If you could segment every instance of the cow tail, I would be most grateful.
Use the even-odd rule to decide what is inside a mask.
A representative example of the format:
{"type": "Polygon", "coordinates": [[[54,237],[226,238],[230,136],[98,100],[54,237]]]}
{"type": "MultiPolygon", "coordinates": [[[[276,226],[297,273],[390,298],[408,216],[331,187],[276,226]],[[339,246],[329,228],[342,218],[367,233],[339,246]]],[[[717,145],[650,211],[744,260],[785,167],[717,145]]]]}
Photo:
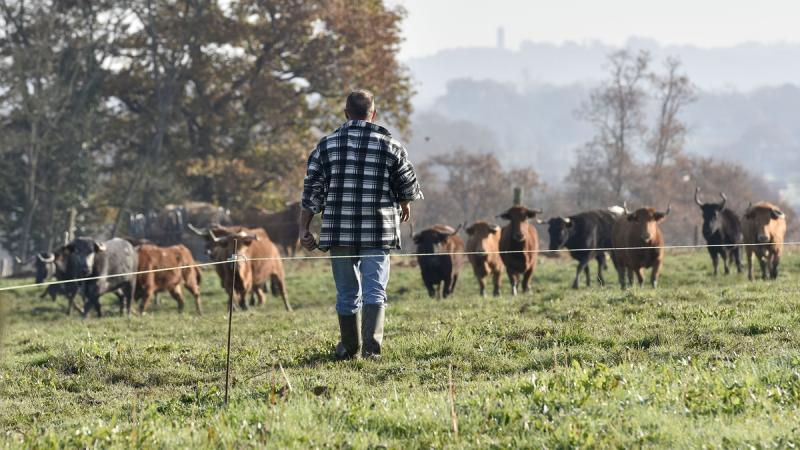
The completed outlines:
{"type": "Polygon", "coordinates": [[[197,282],[198,286],[202,283],[202,278],[201,271],[199,267],[196,266],[192,268],[195,271],[196,277],[197,282]]]}

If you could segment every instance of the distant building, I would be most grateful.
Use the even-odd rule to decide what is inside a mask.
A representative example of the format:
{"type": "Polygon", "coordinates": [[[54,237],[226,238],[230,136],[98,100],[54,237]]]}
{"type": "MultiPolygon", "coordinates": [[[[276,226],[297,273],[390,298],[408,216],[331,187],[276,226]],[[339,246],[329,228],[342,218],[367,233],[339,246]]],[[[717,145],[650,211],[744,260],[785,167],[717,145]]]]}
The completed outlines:
{"type": "Polygon", "coordinates": [[[497,44],[496,44],[498,49],[505,49],[505,31],[503,27],[498,27],[497,32],[497,44]]]}

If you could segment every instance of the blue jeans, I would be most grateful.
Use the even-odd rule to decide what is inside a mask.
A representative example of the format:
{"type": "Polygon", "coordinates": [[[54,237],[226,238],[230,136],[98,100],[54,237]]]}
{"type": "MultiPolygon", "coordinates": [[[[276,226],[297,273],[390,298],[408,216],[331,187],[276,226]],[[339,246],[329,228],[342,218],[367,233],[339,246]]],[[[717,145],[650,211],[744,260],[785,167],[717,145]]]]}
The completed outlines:
{"type": "Polygon", "coordinates": [[[341,315],[354,315],[361,309],[362,303],[366,305],[383,305],[386,301],[386,289],[389,279],[390,272],[389,249],[360,249],[345,247],[331,247],[330,254],[336,258],[331,260],[332,271],[337,291],[336,312],[341,315]]]}

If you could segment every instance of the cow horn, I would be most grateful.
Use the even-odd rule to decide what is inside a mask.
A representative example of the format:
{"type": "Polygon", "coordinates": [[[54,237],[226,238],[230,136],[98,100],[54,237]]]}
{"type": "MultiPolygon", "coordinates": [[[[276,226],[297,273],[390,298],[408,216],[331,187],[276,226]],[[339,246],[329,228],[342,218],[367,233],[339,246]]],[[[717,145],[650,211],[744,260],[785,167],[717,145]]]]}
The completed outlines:
{"type": "Polygon", "coordinates": [[[698,186],[695,191],[694,198],[695,203],[699,206],[702,207],[703,205],[704,204],[700,201],[699,196],[700,187],[698,186]]]}
{"type": "Polygon", "coordinates": [[[461,228],[462,228],[463,224],[459,224],[456,228],[450,235],[452,236],[457,234],[461,228]]]}
{"type": "Polygon", "coordinates": [[[194,233],[199,236],[203,236],[203,237],[207,236],[210,232],[210,230],[206,229],[201,229],[196,227],[192,224],[191,223],[187,223],[187,228],[194,233]]]}
{"type": "Polygon", "coordinates": [[[629,214],[629,211],[626,199],[624,202],[623,200],[623,206],[624,214],[629,214]]]}
{"type": "Polygon", "coordinates": [[[500,229],[501,227],[499,225],[495,224],[491,224],[490,227],[491,230],[496,231],[500,229]]]}
{"type": "Polygon", "coordinates": [[[211,238],[214,243],[217,243],[221,241],[222,239],[214,235],[213,231],[209,229],[208,231],[207,229],[207,236],[211,238]]]}
{"type": "Polygon", "coordinates": [[[36,258],[40,261],[44,263],[49,263],[54,262],[55,258],[55,255],[51,253],[36,253],[36,258]]]}
{"type": "Polygon", "coordinates": [[[784,213],[780,210],[776,208],[772,210],[774,214],[778,217],[784,217],[784,213]]]}
{"type": "Polygon", "coordinates": [[[568,224],[571,223],[571,219],[572,218],[566,217],[562,219],[564,222],[568,224]]]}
{"type": "Polygon", "coordinates": [[[722,202],[720,204],[720,209],[724,209],[725,206],[727,202],[727,196],[723,193],[725,192],[720,192],[720,197],[722,198],[722,202]]]}
{"type": "Polygon", "coordinates": [[[669,215],[671,211],[671,204],[668,204],[668,206],[664,214],[665,217],[669,215]]]}

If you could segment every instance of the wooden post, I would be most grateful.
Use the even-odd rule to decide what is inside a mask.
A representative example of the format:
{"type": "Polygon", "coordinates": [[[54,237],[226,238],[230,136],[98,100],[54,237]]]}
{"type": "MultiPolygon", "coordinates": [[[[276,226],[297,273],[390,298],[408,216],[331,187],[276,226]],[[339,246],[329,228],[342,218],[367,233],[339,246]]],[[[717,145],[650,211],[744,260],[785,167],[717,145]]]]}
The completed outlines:
{"type": "Polygon", "coordinates": [[[520,187],[515,187],[513,191],[513,205],[516,206],[520,206],[522,203],[522,192],[520,187]]]}
{"type": "Polygon", "coordinates": [[[67,228],[65,234],[65,244],[69,243],[75,238],[76,230],[76,226],[77,212],[76,208],[72,207],[68,210],[67,228]]]}

